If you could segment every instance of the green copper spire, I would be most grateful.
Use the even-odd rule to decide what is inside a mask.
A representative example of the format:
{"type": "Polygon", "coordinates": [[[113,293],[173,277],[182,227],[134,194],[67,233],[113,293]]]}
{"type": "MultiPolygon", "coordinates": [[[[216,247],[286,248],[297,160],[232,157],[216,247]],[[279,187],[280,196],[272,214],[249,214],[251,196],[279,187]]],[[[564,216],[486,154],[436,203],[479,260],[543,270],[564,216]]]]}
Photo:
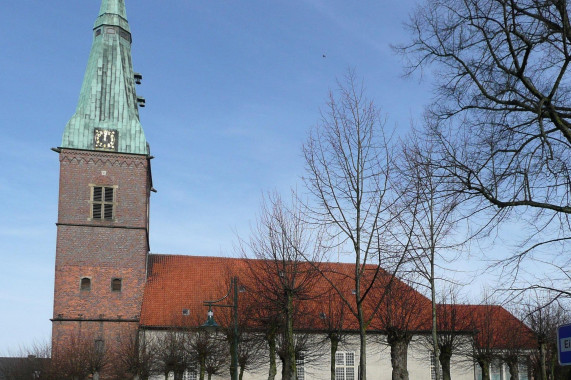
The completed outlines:
{"type": "Polygon", "coordinates": [[[102,3],[99,15],[95,23],[94,28],[96,28],[102,25],[110,25],[119,26],[129,33],[129,28],[127,20],[126,11],[124,0],[102,0],[102,3]]]}
{"type": "Polygon", "coordinates": [[[95,150],[95,130],[116,131],[117,138],[116,149],[110,149],[120,152],[138,154],[149,154],[148,146],[139,120],[138,105],[131,56],[131,35],[127,20],[124,0],[102,0],[101,9],[94,28],[94,38],[76,111],[66,126],[63,136],[61,147],[76,149],[95,150]]]}

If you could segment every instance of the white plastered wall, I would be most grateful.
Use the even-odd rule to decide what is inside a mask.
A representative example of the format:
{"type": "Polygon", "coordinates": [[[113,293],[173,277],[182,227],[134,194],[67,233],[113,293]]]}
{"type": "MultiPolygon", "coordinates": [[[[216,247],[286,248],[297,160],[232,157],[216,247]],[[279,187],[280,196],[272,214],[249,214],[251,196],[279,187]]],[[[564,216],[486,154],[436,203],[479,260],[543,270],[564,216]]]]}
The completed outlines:
{"type": "MultiPolygon", "coordinates": [[[[392,380],[392,369],[390,357],[390,347],[386,345],[386,340],[384,336],[370,334],[367,339],[367,378],[378,380],[392,380]]],[[[410,345],[408,353],[408,368],[410,380],[431,380],[431,373],[430,350],[422,343],[420,338],[414,338],[410,345]]],[[[306,361],[304,368],[305,380],[330,380],[330,347],[324,336],[316,335],[313,340],[323,342],[319,350],[306,361]]],[[[451,375],[454,380],[475,380],[474,366],[458,357],[452,356],[451,375]]],[[[359,339],[356,334],[348,338],[346,342],[339,345],[338,351],[347,352],[353,352],[355,356],[355,379],[357,379],[357,368],[359,360],[359,339]]],[[[268,365],[261,365],[254,371],[244,373],[244,380],[268,380],[268,365]]],[[[165,332],[158,330],[146,331],[147,339],[153,339],[165,332]]],[[[281,365],[277,358],[278,369],[276,379],[281,379],[281,365]]],[[[218,377],[212,379],[229,379],[229,374],[218,377]]],[[[163,375],[151,379],[155,380],[164,379],[163,375]]]]}

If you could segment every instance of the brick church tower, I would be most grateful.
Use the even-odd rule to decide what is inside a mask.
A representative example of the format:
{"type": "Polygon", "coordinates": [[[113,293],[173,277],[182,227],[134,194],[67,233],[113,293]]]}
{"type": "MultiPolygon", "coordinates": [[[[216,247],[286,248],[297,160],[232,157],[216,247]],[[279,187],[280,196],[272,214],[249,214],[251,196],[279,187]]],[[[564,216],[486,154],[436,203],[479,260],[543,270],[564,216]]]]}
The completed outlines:
{"type": "Polygon", "coordinates": [[[96,346],[110,348],[121,334],[133,333],[138,328],[146,274],[147,258],[149,250],[149,197],[152,186],[149,149],[139,118],[138,108],[145,101],[136,95],[135,82],[140,82],[141,76],[133,72],[131,57],[131,34],[127,20],[124,0],[102,0],[101,9],[94,26],[92,47],[76,111],[65,127],[61,145],[58,149],[60,165],[59,204],[58,212],[54,304],[52,338],[55,349],[76,338],[89,339],[96,346]]]}

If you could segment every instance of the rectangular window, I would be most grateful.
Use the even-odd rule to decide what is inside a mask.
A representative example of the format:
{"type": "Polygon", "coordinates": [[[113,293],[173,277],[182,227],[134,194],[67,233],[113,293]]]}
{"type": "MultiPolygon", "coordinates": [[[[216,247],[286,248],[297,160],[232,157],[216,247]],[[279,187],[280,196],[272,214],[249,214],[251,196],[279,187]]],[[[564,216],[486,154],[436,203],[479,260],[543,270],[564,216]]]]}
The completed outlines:
{"type": "Polygon", "coordinates": [[[304,367],[305,361],[303,356],[298,357],[296,360],[297,380],[305,380],[305,372],[304,367]]]}
{"type": "Polygon", "coordinates": [[[107,186],[92,186],[91,207],[91,218],[94,220],[114,220],[115,216],[116,196],[116,188],[107,186]]]}
{"type": "Polygon", "coordinates": [[[355,380],[355,352],[348,352],[338,351],[335,356],[336,360],[335,367],[335,380],[355,380]]]}
{"type": "Polygon", "coordinates": [[[112,291],[116,292],[120,292],[122,289],[122,279],[118,278],[114,278],[113,280],[112,278],[111,287],[112,291]]]}
{"type": "Polygon", "coordinates": [[[198,379],[197,372],[194,370],[189,370],[185,371],[183,376],[183,380],[196,380],[198,379]]]}
{"type": "Polygon", "coordinates": [[[494,361],[491,366],[491,370],[490,377],[491,380],[504,380],[502,368],[502,363],[498,361],[494,361]]]}
{"type": "Polygon", "coordinates": [[[519,380],[527,380],[529,379],[528,374],[528,367],[526,364],[522,363],[521,363],[518,365],[519,369],[519,380]]]}
{"type": "Polygon", "coordinates": [[[80,281],[80,290],[83,291],[90,291],[91,289],[91,279],[87,277],[83,277],[80,281]]]}

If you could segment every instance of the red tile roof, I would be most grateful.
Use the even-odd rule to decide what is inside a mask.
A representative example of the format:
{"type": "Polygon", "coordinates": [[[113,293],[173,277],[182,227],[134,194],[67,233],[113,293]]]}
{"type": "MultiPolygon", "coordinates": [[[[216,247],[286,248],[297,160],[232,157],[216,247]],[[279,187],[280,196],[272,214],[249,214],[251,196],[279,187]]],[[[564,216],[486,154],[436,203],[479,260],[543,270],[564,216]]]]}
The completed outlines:
{"type": "Polygon", "coordinates": [[[439,309],[444,316],[440,321],[440,329],[449,329],[452,323],[451,319],[454,318],[456,323],[455,330],[471,331],[475,331],[476,345],[481,349],[532,349],[536,347],[537,343],[533,331],[507,310],[501,306],[497,305],[438,305],[439,309]],[[447,312],[442,310],[448,308],[447,312]]]}
{"type": "MultiPolygon", "coordinates": [[[[206,320],[207,308],[202,301],[219,299],[228,293],[230,277],[237,276],[241,284],[251,283],[252,271],[260,261],[256,260],[214,257],[163,255],[149,255],[149,263],[147,283],[145,289],[140,323],[142,327],[151,328],[181,327],[188,326],[196,327],[206,320]],[[183,315],[183,310],[188,310],[188,315],[183,315]]],[[[390,278],[386,272],[380,271],[375,287],[369,298],[369,303],[364,306],[367,313],[376,315],[368,329],[381,331],[389,327],[407,326],[411,330],[427,332],[430,328],[430,301],[425,297],[398,279],[392,281],[396,292],[387,296],[381,307],[373,310],[374,304],[378,302],[390,278]]],[[[489,325],[494,337],[492,344],[498,348],[506,346],[510,338],[501,332],[507,326],[525,338],[528,345],[533,345],[529,329],[515,317],[500,306],[470,305],[453,305],[454,313],[459,319],[455,331],[482,331],[489,325]]],[[[331,294],[329,284],[320,276],[313,288],[314,293],[322,295],[319,299],[313,299],[305,302],[303,322],[298,328],[322,330],[326,328],[323,319],[326,314],[340,314],[340,308],[331,307],[331,294]]],[[[354,287],[354,265],[341,263],[324,263],[322,268],[339,288],[346,294],[351,303],[355,301],[351,293],[354,287]]],[[[342,328],[348,330],[357,330],[356,320],[346,309],[342,328]]],[[[221,324],[228,319],[228,309],[214,308],[215,318],[221,324]]],[[[240,295],[240,303],[244,305],[248,292],[240,295]]],[[[440,329],[448,329],[446,321],[441,321],[440,329]]],[[[479,340],[483,345],[486,339],[480,334],[479,340]]],[[[334,296],[333,300],[339,300],[339,296],[334,296]]],[[[255,324],[250,317],[249,324],[255,324]]],[[[231,303],[230,299],[221,303],[231,303]]]]}

